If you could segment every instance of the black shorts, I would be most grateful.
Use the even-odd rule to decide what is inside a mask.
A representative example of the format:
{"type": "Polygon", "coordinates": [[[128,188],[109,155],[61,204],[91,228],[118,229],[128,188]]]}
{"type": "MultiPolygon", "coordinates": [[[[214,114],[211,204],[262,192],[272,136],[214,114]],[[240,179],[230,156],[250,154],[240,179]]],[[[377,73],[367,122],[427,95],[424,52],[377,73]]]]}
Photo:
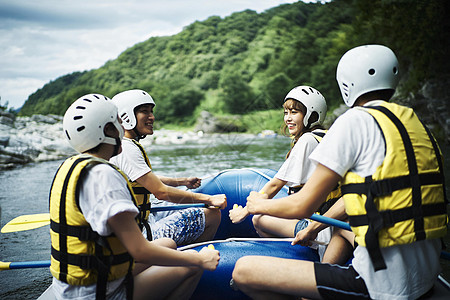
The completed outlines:
{"type": "Polygon", "coordinates": [[[335,300],[340,299],[370,299],[370,297],[365,282],[355,270],[352,265],[347,266],[343,266],[324,264],[316,262],[314,263],[315,275],[318,291],[323,299],[331,299],[335,300]]]}

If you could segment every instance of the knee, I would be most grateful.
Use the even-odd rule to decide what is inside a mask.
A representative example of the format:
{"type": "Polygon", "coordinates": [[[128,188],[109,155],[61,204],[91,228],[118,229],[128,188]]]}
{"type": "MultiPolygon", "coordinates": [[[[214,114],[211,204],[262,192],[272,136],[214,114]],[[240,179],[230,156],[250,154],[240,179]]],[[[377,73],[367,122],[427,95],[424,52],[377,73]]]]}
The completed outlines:
{"type": "Polygon", "coordinates": [[[164,237],[154,240],[154,242],[161,246],[174,249],[178,248],[176,243],[173,239],[165,237],[164,237]]]}
{"type": "Polygon", "coordinates": [[[204,270],[202,268],[198,267],[189,267],[188,276],[189,277],[195,276],[198,277],[202,276],[204,270]]]}
{"type": "Polygon", "coordinates": [[[241,258],[236,262],[234,269],[232,273],[232,277],[234,282],[237,286],[239,288],[243,288],[241,287],[247,285],[250,283],[252,274],[254,275],[254,269],[255,263],[257,264],[255,257],[249,256],[245,256],[241,258]]]}
{"type": "Polygon", "coordinates": [[[188,279],[186,278],[198,277],[202,276],[203,272],[203,269],[199,267],[195,266],[188,266],[184,267],[176,267],[172,270],[172,274],[176,274],[178,271],[178,277],[181,278],[188,279]]]}
{"type": "Polygon", "coordinates": [[[204,209],[205,217],[205,222],[209,224],[220,224],[221,220],[221,210],[220,210],[216,208],[206,208],[204,209]]]}
{"type": "Polygon", "coordinates": [[[254,227],[257,232],[260,232],[262,229],[263,216],[261,215],[254,215],[252,219],[252,222],[254,227]]]}

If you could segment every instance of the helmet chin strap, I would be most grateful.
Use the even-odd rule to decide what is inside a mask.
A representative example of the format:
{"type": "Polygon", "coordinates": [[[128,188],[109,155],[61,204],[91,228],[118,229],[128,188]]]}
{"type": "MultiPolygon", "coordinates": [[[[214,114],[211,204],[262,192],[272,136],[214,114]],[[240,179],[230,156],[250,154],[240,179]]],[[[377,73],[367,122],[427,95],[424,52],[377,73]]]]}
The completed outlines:
{"type": "Polygon", "coordinates": [[[119,150],[121,145],[121,140],[118,136],[116,139],[115,137],[116,143],[114,147],[113,155],[111,156],[117,156],[119,154],[119,150]]]}
{"type": "Polygon", "coordinates": [[[136,125],[133,129],[133,130],[136,135],[136,137],[134,139],[137,141],[146,137],[146,135],[144,135],[140,134],[136,127],[136,125]]]}
{"type": "Polygon", "coordinates": [[[114,149],[112,157],[113,156],[115,156],[119,154],[119,150],[121,145],[121,138],[119,137],[115,138],[109,137],[105,137],[103,143],[107,144],[114,145],[114,149]]]}

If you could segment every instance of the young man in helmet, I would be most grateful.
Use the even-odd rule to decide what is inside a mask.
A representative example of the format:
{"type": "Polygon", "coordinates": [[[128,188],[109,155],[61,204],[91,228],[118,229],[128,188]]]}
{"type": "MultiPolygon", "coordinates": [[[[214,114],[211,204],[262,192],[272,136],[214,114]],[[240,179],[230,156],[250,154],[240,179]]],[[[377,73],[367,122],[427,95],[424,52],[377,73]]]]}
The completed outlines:
{"type": "Polygon", "coordinates": [[[111,162],[118,166],[128,177],[133,184],[140,206],[141,215],[147,220],[145,234],[149,240],[165,237],[173,238],[178,246],[195,242],[199,242],[213,239],[221,220],[221,214],[220,209],[226,208],[226,198],[224,194],[211,196],[205,194],[195,193],[175,188],[172,186],[185,185],[190,188],[198,187],[201,181],[197,177],[183,178],[177,178],[159,177],[152,172],[152,167],[145,151],[139,143],[140,139],[153,134],[153,126],[155,119],[153,112],[155,102],[147,92],[135,89],[122,92],[114,96],[112,100],[117,107],[125,129],[125,134],[123,142],[123,150],[121,154],[112,158],[111,162]],[[164,200],[179,204],[184,203],[203,203],[212,208],[191,208],[166,212],[151,213],[150,205],[168,204],[166,202],[150,199],[150,194],[154,195],[157,199],[164,200]]]}
{"type": "Polygon", "coordinates": [[[265,214],[286,218],[306,218],[318,208],[339,180],[352,231],[335,231],[327,251],[333,248],[334,241],[344,241],[355,247],[352,265],[342,266],[269,257],[244,257],[237,261],[233,274],[234,282],[239,289],[254,298],[275,297],[284,294],[320,299],[354,299],[358,298],[387,299],[416,299],[427,294],[433,286],[440,271],[439,258],[442,246],[439,238],[446,234],[447,218],[444,181],[441,156],[435,140],[411,109],[387,102],[393,95],[399,79],[397,58],[389,48],[379,45],[367,45],[354,48],[343,55],[337,67],[337,80],[345,103],[351,108],[335,121],[322,141],[309,157],[319,164],[303,188],[297,193],[284,198],[266,201],[263,195],[254,192],[248,197],[247,208],[252,214],[265,214]],[[272,272],[275,265],[278,272],[272,272]]]}
{"type": "Polygon", "coordinates": [[[58,170],[53,181],[50,196],[51,239],[52,245],[50,270],[53,276],[53,291],[58,299],[107,299],[190,298],[204,269],[214,270],[218,264],[219,256],[217,251],[205,248],[199,252],[185,252],[174,250],[175,244],[170,238],[151,242],[144,238],[139,227],[141,222],[132,189],[125,176],[118,168],[108,162],[111,157],[120,153],[123,130],[114,104],[107,97],[97,94],[89,94],[78,99],[67,109],[63,122],[65,135],[72,147],[80,153],[66,160],[58,170]],[[135,264],[141,266],[134,269],[135,264]]]}
{"type": "MultiPolygon", "coordinates": [[[[298,86],[294,88],[285,96],[283,105],[284,111],[284,131],[288,130],[293,140],[292,147],[286,156],[286,160],[273,178],[261,189],[260,193],[267,194],[269,199],[273,198],[286,184],[289,188],[289,194],[298,192],[305,183],[315,169],[315,164],[307,158],[327,132],[321,127],[327,112],[326,100],[319,91],[312,87],[308,86],[298,86]]],[[[262,237],[295,237],[297,233],[308,225],[309,221],[302,219],[286,219],[265,215],[255,215],[252,219],[253,224],[258,234],[262,237]]],[[[229,214],[230,218],[233,223],[240,223],[249,215],[248,210],[244,207],[239,206],[230,210],[229,214]]],[[[337,201],[340,195],[338,188],[334,193],[331,194],[327,201],[317,212],[323,214],[337,201]]],[[[331,236],[331,228],[320,231],[320,235],[317,240],[328,243],[331,236]]],[[[321,246],[319,250],[321,257],[326,246],[321,246]]]]}

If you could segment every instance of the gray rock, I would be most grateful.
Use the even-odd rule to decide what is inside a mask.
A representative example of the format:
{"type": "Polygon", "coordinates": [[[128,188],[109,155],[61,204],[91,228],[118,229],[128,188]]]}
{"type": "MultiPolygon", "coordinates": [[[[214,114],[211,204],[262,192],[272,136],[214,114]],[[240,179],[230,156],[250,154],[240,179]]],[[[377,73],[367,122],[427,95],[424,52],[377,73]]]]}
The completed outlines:
{"type": "Polygon", "coordinates": [[[9,143],[10,137],[8,136],[0,136],[0,146],[7,147],[9,143]]]}
{"type": "Polygon", "coordinates": [[[244,125],[240,123],[242,123],[240,116],[235,116],[223,117],[219,118],[214,116],[210,113],[206,111],[202,111],[197,121],[195,126],[194,131],[198,132],[201,131],[205,133],[222,133],[239,132],[243,132],[246,130],[244,125]]]}

